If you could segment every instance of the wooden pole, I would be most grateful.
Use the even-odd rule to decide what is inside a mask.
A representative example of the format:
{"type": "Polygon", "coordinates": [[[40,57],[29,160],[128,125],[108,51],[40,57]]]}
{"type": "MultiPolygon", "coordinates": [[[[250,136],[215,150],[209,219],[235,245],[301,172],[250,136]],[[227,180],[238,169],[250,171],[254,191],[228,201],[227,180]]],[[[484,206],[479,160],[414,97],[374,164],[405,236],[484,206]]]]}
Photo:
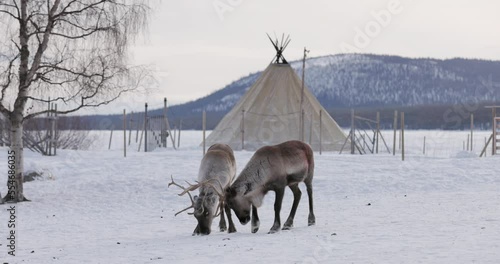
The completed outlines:
{"type": "Polygon", "coordinates": [[[53,115],[54,117],[53,111],[52,113],[54,107],[52,102],[49,107],[50,111],[51,111],[49,121],[49,128],[48,128],[50,132],[49,133],[49,148],[48,155],[51,156],[52,156],[52,150],[53,136],[54,138],[53,131],[53,115]]]}
{"type": "Polygon", "coordinates": [[[496,113],[496,109],[494,106],[492,109],[493,122],[492,123],[493,128],[491,129],[493,130],[492,137],[492,156],[495,155],[496,155],[496,148],[497,142],[496,144],[497,138],[497,130],[496,113]]]}
{"type": "Polygon", "coordinates": [[[55,104],[54,113],[54,120],[53,124],[54,128],[53,127],[54,133],[53,140],[54,152],[54,156],[56,156],[57,150],[57,145],[58,133],[57,116],[57,104],[55,104]]]}
{"type": "Polygon", "coordinates": [[[304,141],[304,114],[303,116],[304,109],[304,105],[303,107],[304,101],[305,81],[305,64],[307,53],[308,52],[305,46],[304,48],[303,62],[302,73],[302,89],[301,94],[300,109],[302,114],[300,118],[300,141],[304,141]]]}
{"type": "Polygon", "coordinates": [[[110,137],[108,146],[108,150],[110,150],[111,146],[112,139],[113,133],[113,129],[111,129],[110,137]]]}
{"type": "Polygon", "coordinates": [[[132,110],[130,117],[128,125],[129,129],[128,144],[129,146],[131,143],[131,138],[132,126],[133,122],[132,118],[133,114],[133,112],[132,110]]]}
{"type": "Polygon", "coordinates": [[[376,138],[376,152],[378,155],[379,151],[379,142],[380,126],[380,112],[377,112],[376,119],[377,123],[376,138]]]}
{"type": "Polygon", "coordinates": [[[423,147],[423,153],[425,156],[426,152],[426,136],[424,136],[423,147]]]}
{"type": "MultiPolygon", "coordinates": [[[[485,150],[487,147],[487,137],[484,138],[485,144],[485,150]]],[[[487,153],[486,155],[487,151],[484,151],[485,158],[487,155],[487,153]]]]}
{"type": "MultiPolygon", "coordinates": [[[[161,136],[163,147],[166,148],[167,146],[167,133],[166,122],[164,122],[164,125],[162,122],[162,132],[161,130],[162,138],[161,136]]],[[[164,109],[163,113],[164,117],[164,120],[167,120],[167,99],[165,96],[164,101],[164,109]]]]}
{"type": "Polygon", "coordinates": [[[178,134],[177,147],[178,149],[180,146],[181,131],[182,129],[182,118],[179,123],[179,130],[178,134]]]}
{"type": "Polygon", "coordinates": [[[244,121],[245,111],[243,108],[242,112],[241,129],[241,145],[243,151],[244,149],[244,136],[245,132],[244,121]]]}
{"type": "Polygon", "coordinates": [[[396,109],[394,112],[394,118],[393,127],[394,131],[393,144],[393,155],[397,154],[396,153],[396,144],[397,126],[398,116],[398,112],[396,109]]]}
{"type": "MultiPolygon", "coordinates": [[[[140,152],[142,142],[144,131],[145,130],[141,130],[140,140],[139,141],[138,152],[140,152]]],[[[144,125],[145,120],[143,123],[143,127],[145,127],[145,123],[144,125]]]]}
{"type": "Polygon", "coordinates": [[[206,112],[207,111],[203,110],[202,120],[203,136],[203,155],[205,155],[206,151],[206,140],[205,142],[206,138],[205,136],[206,130],[206,112]]]}
{"type": "Polygon", "coordinates": [[[354,154],[355,152],[355,118],[354,109],[351,109],[351,130],[350,134],[351,138],[350,137],[351,143],[351,154],[354,154]]]}
{"type": "MultiPolygon", "coordinates": [[[[167,114],[168,110],[167,103],[167,98],[164,98],[164,120],[166,128],[168,132],[168,134],[171,140],[172,145],[174,149],[178,149],[176,147],[175,138],[171,135],[173,135],[171,130],[170,127],[167,114]]],[[[165,144],[166,148],[168,146],[167,141],[168,143],[168,137],[166,137],[165,144]]]]}
{"type": "Polygon", "coordinates": [[[144,121],[145,119],[144,126],[144,151],[146,154],[147,150],[147,135],[148,121],[148,117],[147,113],[148,105],[149,104],[145,103],[145,112],[144,121]]]}
{"type": "Polygon", "coordinates": [[[124,157],[126,157],[127,140],[126,139],[127,126],[126,122],[127,124],[127,118],[126,111],[124,108],[123,113],[123,128],[124,144],[124,157]]]}
{"type": "Polygon", "coordinates": [[[311,115],[310,123],[309,138],[309,145],[313,144],[312,143],[312,137],[313,131],[312,133],[313,127],[313,116],[311,115]]]}
{"type": "MultiPolygon", "coordinates": [[[[49,154],[49,150],[50,134],[50,124],[51,126],[50,119],[50,97],[48,97],[48,106],[47,111],[48,109],[47,115],[46,128],[46,132],[47,138],[45,142],[45,153],[49,154]]],[[[9,132],[8,134],[10,134],[9,132]]]]}
{"type": "Polygon", "coordinates": [[[473,133],[474,127],[474,114],[471,114],[471,118],[470,116],[471,122],[471,131],[470,136],[471,134],[470,141],[470,150],[472,153],[473,149],[473,139],[474,131],[473,133]]]}
{"type": "Polygon", "coordinates": [[[301,136],[302,140],[300,141],[305,142],[305,112],[306,111],[302,110],[301,115],[302,120],[301,129],[300,129],[302,132],[301,136]]]}
{"type": "Polygon", "coordinates": [[[405,151],[404,136],[405,118],[405,113],[403,112],[401,112],[401,143],[402,159],[404,162],[405,158],[405,151]]]}
{"type": "Polygon", "coordinates": [[[319,152],[321,156],[322,152],[322,110],[320,110],[319,117],[319,127],[320,125],[319,134],[319,152]]]}
{"type": "Polygon", "coordinates": [[[492,142],[493,135],[490,135],[489,139],[487,141],[485,137],[485,142],[486,142],[484,147],[480,155],[480,157],[482,157],[484,153],[485,158],[487,156],[486,152],[487,153],[488,146],[490,142],[491,140],[492,142]]]}

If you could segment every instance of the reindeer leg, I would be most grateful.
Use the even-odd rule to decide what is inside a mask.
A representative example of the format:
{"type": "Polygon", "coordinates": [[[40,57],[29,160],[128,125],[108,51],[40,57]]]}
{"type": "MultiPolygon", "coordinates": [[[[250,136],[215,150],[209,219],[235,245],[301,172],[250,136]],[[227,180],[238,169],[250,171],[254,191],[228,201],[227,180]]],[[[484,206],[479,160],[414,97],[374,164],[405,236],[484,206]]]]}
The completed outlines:
{"type": "Polygon", "coordinates": [[[275,191],[276,195],[274,207],[275,212],[275,216],[274,223],[272,227],[269,232],[269,234],[275,233],[275,232],[279,231],[280,227],[281,227],[280,216],[280,212],[282,204],[282,202],[284,194],[284,188],[277,188],[275,191]]]}
{"type": "Polygon", "coordinates": [[[225,232],[227,229],[226,222],[224,216],[224,212],[223,203],[221,203],[220,206],[220,219],[219,226],[220,232],[225,232]]]}
{"type": "Polygon", "coordinates": [[[293,205],[292,206],[291,211],[288,218],[284,224],[282,230],[288,230],[292,228],[293,227],[293,223],[294,217],[296,213],[297,208],[301,198],[301,192],[298,186],[298,183],[290,186],[289,186],[293,193],[294,197],[293,205]]]}
{"type": "Polygon", "coordinates": [[[257,231],[259,231],[260,222],[259,219],[259,215],[257,213],[257,207],[255,207],[252,203],[252,233],[257,233],[257,231]]]}
{"type": "Polygon", "coordinates": [[[259,229],[260,223],[257,211],[257,209],[253,204],[252,207],[252,212],[251,227],[251,231],[252,233],[256,233],[259,229]]]}
{"type": "Polygon", "coordinates": [[[308,225],[310,226],[315,224],[315,216],[313,210],[313,196],[312,183],[310,182],[306,182],[307,191],[308,195],[309,203],[309,208],[308,225]]]}
{"type": "Polygon", "coordinates": [[[233,233],[236,232],[236,229],[234,224],[232,220],[231,211],[230,207],[226,204],[224,204],[224,209],[225,209],[229,224],[229,228],[228,231],[229,233],[233,233]]]}

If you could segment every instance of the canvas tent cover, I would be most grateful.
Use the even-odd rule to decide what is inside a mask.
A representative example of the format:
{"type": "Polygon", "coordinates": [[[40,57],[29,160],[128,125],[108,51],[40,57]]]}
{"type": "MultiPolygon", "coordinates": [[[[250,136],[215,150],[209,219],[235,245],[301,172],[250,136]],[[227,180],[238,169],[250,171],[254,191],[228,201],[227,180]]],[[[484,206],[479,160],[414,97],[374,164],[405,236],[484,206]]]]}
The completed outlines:
{"type": "MultiPolygon", "coordinates": [[[[254,84],[227,115],[223,118],[217,126],[207,138],[207,146],[217,143],[225,143],[235,150],[255,150],[266,145],[274,145],[289,140],[300,140],[300,121],[301,109],[300,105],[302,89],[302,82],[293,69],[289,64],[270,64],[254,84]]],[[[304,141],[312,146],[314,151],[320,149],[320,109],[322,113],[321,126],[322,151],[339,151],[346,140],[346,136],[341,129],[306,86],[304,93],[304,141]]]]}

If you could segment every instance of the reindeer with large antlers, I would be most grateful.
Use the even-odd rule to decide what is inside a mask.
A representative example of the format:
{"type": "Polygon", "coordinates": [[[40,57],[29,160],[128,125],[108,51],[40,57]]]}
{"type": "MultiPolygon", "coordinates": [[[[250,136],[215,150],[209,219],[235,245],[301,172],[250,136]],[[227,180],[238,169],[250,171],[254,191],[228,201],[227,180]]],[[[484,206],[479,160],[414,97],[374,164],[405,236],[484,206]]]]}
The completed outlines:
{"type": "Polygon", "coordinates": [[[194,208],[193,214],[197,220],[198,224],[192,235],[207,235],[211,233],[212,219],[220,214],[220,218],[219,227],[221,232],[224,232],[227,228],[224,216],[224,211],[226,212],[229,224],[228,233],[236,232],[229,207],[225,204],[224,197],[225,190],[229,187],[235,176],[236,170],[236,165],[234,155],[232,150],[228,145],[222,144],[214,144],[208,150],[201,162],[198,175],[198,180],[196,184],[192,184],[188,183],[190,187],[184,187],[174,182],[173,177],[171,183],[167,186],[174,185],[184,190],[178,195],[181,196],[187,193],[190,198],[192,205],[182,210],[175,214],[176,215],[189,209],[194,208]],[[189,192],[199,189],[199,194],[193,198],[189,192]]]}
{"type": "Polygon", "coordinates": [[[309,200],[309,208],[308,225],[315,225],[315,217],[313,211],[313,195],[312,184],[314,169],[314,165],[313,152],[310,146],[300,141],[289,141],[273,146],[266,146],[258,149],[234,182],[226,191],[226,201],[230,208],[233,209],[236,215],[242,224],[247,224],[250,220],[250,210],[252,210],[252,225],[251,230],[253,234],[259,230],[259,219],[257,213],[257,208],[261,206],[263,198],[267,192],[272,190],[276,193],[274,206],[275,214],[274,223],[269,233],[275,233],[281,228],[280,212],[285,189],[287,186],[292,190],[294,197],[292,208],[290,214],[283,227],[283,230],[290,229],[293,225],[293,221],[301,196],[301,192],[298,186],[299,182],[304,182],[306,186],[309,200]]]}

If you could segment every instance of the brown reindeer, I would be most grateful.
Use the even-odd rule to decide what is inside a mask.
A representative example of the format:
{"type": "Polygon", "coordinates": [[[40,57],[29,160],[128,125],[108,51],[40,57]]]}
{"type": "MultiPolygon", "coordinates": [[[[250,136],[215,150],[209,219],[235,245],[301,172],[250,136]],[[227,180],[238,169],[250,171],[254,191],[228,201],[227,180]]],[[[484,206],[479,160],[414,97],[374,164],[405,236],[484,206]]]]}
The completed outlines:
{"type": "Polygon", "coordinates": [[[179,187],[184,190],[179,196],[181,196],[187,193],[189,195],[192,205],[182,210],[175,214],[176,215],[191,208],[195,208],[193,214],[199,223],[194,230],[193,235],[207,235],[211,233],[211,226],[214,217],[218,216],[217,212],[220,210],[220,219],[219,226],[221,233],[227,229],[224,214],[224,210],[226,212],[229,224],[229,233],[236,232],[229,207],[224,203],[224,193],[234,179],[236,172],[236,165],[232,149],[228,145],[222,144],[214,144],[208,150],[202,159],[199,171],[197,184],[191,184],[186,188],[174,182],[173,177],[170,185],[174,185],[179,187]],[[189,192],[199,188],[199,195],[193,198],[189,192]]]}
{"type": "Polygon", "coordinates": [[[300,141],[294,141],[285,142],[274,146],[266,146],[258,149],[234,182],[226,191],[226,202],[235,213],[241,223],[245,225],[250,219],[250,210],[252,210],[252,224],[251,229],[252,233],[257,232],[260,224],[257,212],[257,208],[261,206],[263,198],[267,192],[271,190],[275,192],[276,196],[274,206],[275,213],[274,224],[268,233],[275,233],[281,228],[280,212],[285,189],[287,185],[293,191],[294,199],[290,214],[283,227],[283,230],[289,230],[293,225],[293,221],[301,196],[301,192],[298,186],[299,182],[304,182],[306,186],[309,200],[309,208],[308,225],[315,225],[315,217],[313,211],[313,195],[312,184],[314,169],[314,165],[313,152],[310,146],[300,141]]]}

